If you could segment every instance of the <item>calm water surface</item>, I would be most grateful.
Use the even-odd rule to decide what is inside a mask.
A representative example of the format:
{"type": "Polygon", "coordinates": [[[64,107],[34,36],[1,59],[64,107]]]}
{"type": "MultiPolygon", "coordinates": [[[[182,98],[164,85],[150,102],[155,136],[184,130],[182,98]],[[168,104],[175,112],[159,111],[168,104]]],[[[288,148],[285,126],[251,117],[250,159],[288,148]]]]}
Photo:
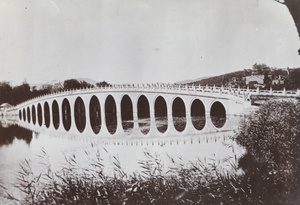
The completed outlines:
{"type": "MultiPolygon", "coordinates": [[[[26,159],[32,163],[33,172],[38,174],[44,169],[41,164],[45,158],[38,157],[43,153],[42,150],[46,151],[46,160],[50,163],[53,170],[59,170],[66,165],[65,157],[71,156],[75,155],[79,167],[84,167],[89,163],[91,158],[95,158],[98,152],[103,160],[105,167],[104,171],[108,174],[113,174],[114,162],[119,161],[122,168],[126,173],[140,172],[141,168],[138,162],[147,158],[143,152],[148,152],[158,157],[162,162],[166,171],[173,165],[170,157],[176,160],[182,159],[183,163],[193,162],[199,159],[206,161],[213,159],[220,163],[225,170],[229,170],[231,166],[229,162],[235,162],[241,155],[244,151],[230,137],[234,135],[234,131],[238,129],[238,124],[241,117],[233,116],[228,120],[231,125],[231,130],[224,131],[180,136],[155,137],[146,137],[141,132],[140,136],[116,138],[108,137],[82,136],[68,135],[52,133],[40,133],[22,128],[17,125],[10,125],[3,123],[0,127],[0,180],[13,194],[18,195],[18,191],[12,186],[16,181],[16,174],[19,169],[19,164],[26,159]]],[[[160,126],[166,126],[166,121],[161,118],[160,126]]],[[[144,121],[144,126],[149,126],[149,123],[144,121]]]]}

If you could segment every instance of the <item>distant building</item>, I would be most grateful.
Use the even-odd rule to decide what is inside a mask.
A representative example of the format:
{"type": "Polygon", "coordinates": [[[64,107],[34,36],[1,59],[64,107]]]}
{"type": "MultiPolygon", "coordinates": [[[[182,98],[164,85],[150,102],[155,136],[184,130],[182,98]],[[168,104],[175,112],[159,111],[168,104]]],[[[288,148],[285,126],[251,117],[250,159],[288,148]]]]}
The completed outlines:
{"type": "Polygon", "coordinates": [[[249,82],[255,82],[256,80],[257,84],[259,84],[263,85],[264,83],[264,75],[252,75],[250,76],[246,76],[246,85],[249,85],[249,82]]]}
{"type": "Polygon", "coordinates": [[[277,78],[272,80],[272,85],[283,85],[284,83],[284,77],[280,75],[277,77],[275,77],[277,78]]]}

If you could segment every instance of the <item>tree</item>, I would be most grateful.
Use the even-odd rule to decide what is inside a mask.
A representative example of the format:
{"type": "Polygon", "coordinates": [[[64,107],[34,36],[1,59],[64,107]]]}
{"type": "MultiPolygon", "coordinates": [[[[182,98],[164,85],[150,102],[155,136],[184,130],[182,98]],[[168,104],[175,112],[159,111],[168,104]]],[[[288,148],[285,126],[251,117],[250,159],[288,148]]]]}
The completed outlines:
{"type": "Polygon", "coordinates": [[[0,82],[0,106],[3,103],[10,103],[11,105],[12,101],[12,88],[9,83],[9,82],[2,81],[4,82],[0,82]]]}
{"type": "Polygon", "coordinates": [[[296,89],[300,88],[300,69],[291,69],[289,73],[289,74],[285,80],[285,85],[286,89],[296,89]]]}
{"type": "Polygon", "coordinates": [[[253,66],[253,69],[252,74],[260,75],[264,73],[265,72],[271,71],[270,70],[270,68],[265,64],[257,64],[256,62],[253,66]]]}
{"type": "Polygon", "coordinates": [[[68,79],[70,80],[65,80],[63,85],[64,89],[64,90],[79,89],[81,88],[81,84],[78,80],[74,79],[68,79]]]}
{"type": "Polygon", "coordinates": [[[25,101],[28,100],[33,97],[29,84],[25,82],[23,82],[23,84],[19,86],[13,87],[12,92],[12,104],[15,105],[25,101]]]}
{"type": "Polygon", "coordinates": [[[85,81],[81,81],[80,84],[81,82],[81,87],[84,88],[94,88],[95,86],[85,81]]]}
{"type": "Polygon", "coordinates": [[[96,86],[100,88],[103,87],[109,86],[112,85],[106,82],[107,81],[104,81],[96,83],[96,86]]]}
{"type": "Polygon", "coordinates": [[[264,81],[263,79],[265,87],[266,88],[270,88],[272,81],[269,77],[269,72],[268,71],[264,71],[264,81]]]}
{"type": "Polygon", "coordinates": [[[56,83],[54,84],[52,89],[54,89],[51,91],[55,92],[59,92],[63,90],[63,86],[61,82],[56,83]]]}
{"type": "Polygon", "coordinates": [[[43,93],[43,94],[47,94],[52,92],[53,88],[53,85],[49,84],[43,84],[40,89],[43,93]]]}
{"type": "Polygon", "coordinates": [[[239,166],[245,171],[245,183],[250,190],[249,194],[253,200],[253,204],[259,204],[259,201],[263,201],[263,204],[298,204],[300,197],[300,186],[299,182],[300,178],[300,103],[297,101],[270,101],[260,107],[258,111],[245,120],[241,127],[236,139],[239,144],[246,148],[246,154],[239,160],[239,166]]]}

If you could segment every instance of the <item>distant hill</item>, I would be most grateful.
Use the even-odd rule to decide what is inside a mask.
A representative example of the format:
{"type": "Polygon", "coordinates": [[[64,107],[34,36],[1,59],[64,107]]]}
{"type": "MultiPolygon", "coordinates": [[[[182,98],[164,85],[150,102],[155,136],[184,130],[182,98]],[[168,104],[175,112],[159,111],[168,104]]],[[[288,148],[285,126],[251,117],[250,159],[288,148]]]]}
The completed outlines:
{"type": "Polygon", "coordinates": [[[199,78],[191,80],[186,80],[177,82],[174,84],[189,84],[194,82],[201,81],[201,80],[209,78],[210,77],[203,77],[199,78]]]}
{"type": "MultiPolygon", "coordinates": [[[[219,87],[223,85],[226,86],[238,87],[239,85],[242,89],[243,87],[247,87],[245,80],[245,76],[247,76],[251,75],[251,69],[246,70],[242,70],[224,74],[216,76],[199,78],[194,80],[190,80],[182,81],[178,82],[178,84],[186,84],[193,85],[191,84],[206,86],[204,85],[212,86],[214,85],[219,87]],[[249,70],[250,70],[250,74],[249,75],[249,70]]],[[[290,69],[282,68],[272,68],[268,73],[268,78],[270,78],[269,84],[270,85],[266,84],[267,85],[265,89],[269,89],[271,85],[272,89],[281,89],[285,88],[290,90],[300,88],[300,68],[294,68],[290,69]],[[283,84],[279,86],[275,84],[271,83],[275,81],[280,77],[278,76],[283,76],[284,80],[284,84],[283,84]]]]}
{"type": "Polygon", "coordinates": [[[86,82],[95,86],[96,86],[97,81],[94,80],[89,78],[74,78],[81,82],[85,81],[86,82]]]}
{"type": "MultiPolygon", "coordinates": [[[[197,79],[193,81],[189,81],[188,84],[192,84],[199,85],[199,84],[204,86],[205,85],[214,86],[212,85],[220,86],[227,83],[234,77],[241,79],[244,75],[244,71],[235,71],[237,72],[233,72],[217,76],[209,77],[205,77],[197,79]]],[[[182,82],[184,82],[183,80],[182,82]]]]}

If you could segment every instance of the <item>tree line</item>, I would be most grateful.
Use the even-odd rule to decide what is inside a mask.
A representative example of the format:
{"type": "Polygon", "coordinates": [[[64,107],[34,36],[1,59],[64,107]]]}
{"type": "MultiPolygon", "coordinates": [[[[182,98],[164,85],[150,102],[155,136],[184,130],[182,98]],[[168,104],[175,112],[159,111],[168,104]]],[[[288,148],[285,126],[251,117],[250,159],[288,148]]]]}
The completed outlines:
{"type": "Polygon", "coordinates": [[[89,82],[84,81],[80,81],[76,79],[67,79],[69,80],[65,80],[63,83],[49,84],[43,84],[39,89],[35,86],[30,86],[27,82],[23,82],[21,85],[12,87],[9,82],[4,81],[0,83],[0,105],[3,103],[8,103],[12,105],[16,105],[29,99],[43,95],[55,92],[74,89],[86,88],[103,87],[111,85],[105,81],[100,82],[96,83],[96,85],[88,83],[89,82]]]}

